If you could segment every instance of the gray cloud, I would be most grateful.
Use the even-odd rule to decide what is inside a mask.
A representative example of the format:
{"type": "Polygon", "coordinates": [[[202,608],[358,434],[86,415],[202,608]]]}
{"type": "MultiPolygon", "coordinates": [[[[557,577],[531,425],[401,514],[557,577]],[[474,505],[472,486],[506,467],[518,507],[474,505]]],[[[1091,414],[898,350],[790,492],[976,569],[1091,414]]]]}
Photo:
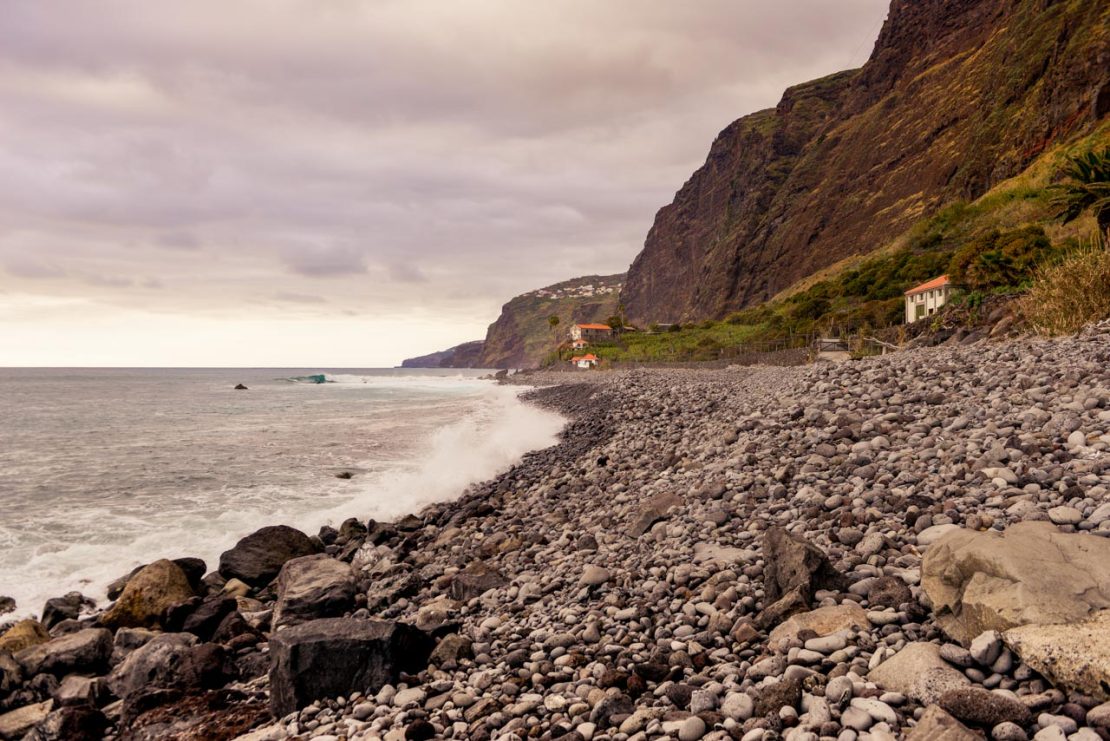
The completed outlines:
{"type": "Polygon", "coordinates": [[[170,5],[136,0],[6,0],[0,31],[0,235],[0,288],[38,291],[166,312],[266,312],[253,296],[325,298],[314,312],[378,317],[418,310],[480,330],[511,295],[575,275],[623,270],[637,253],[654,215],[702,161],[716,133],[737,116],[775,104],[786,86],[862,63],[878,31],[888,0],[803,0],[778,4],[709,0],[693,4],[653,0],[458,3],[454,0],[208,0],[170,5]],[[153,276],[165,282],[157,294],[133,295],[153,276]]]}

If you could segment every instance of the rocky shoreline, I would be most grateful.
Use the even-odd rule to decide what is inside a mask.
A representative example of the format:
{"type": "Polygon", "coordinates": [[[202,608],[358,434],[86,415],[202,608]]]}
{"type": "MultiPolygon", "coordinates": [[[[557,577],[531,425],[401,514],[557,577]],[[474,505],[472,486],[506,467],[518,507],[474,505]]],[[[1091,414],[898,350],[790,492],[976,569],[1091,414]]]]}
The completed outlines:
{"type": "Polygon", "coordinates": [[[844,364],[808,367],[531,375],[510,379],[540,386],[524,396],[571,418],[560,445],[529,454],[506,474],[469,489],[461,498],[387,524],[353,519],[310,536],[289,527],[265,527],[224,553],[215,571],[197,559],[160,560],[122,578],[110,589],[115,604],[97,613],[76,593],[48,602],[39,621],[21,621],[0,633],[0,739],[412,739],[447,738],[863,740],[909,739],[1110,740],[1110,324],[1069,339],[924,349],[844,364]]]}

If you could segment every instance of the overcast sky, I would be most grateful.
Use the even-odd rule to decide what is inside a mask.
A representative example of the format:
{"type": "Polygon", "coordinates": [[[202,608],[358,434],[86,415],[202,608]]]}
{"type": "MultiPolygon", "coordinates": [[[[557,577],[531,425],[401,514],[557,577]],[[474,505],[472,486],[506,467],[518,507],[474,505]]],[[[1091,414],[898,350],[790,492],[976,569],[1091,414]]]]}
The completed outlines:
{"type": "Polygon", "coordinates": [[[480,337],[512,295],[582,274],[623,272],[638,251],[656,213],[701,163],[716,133],[738,116],[776,104],[784,87],[864,63],[886,14],[887,0],[546,0],[192,0],[178,4],[143,0],[0,0],[0,365],[199,365],[378,366],[480,337]]]}

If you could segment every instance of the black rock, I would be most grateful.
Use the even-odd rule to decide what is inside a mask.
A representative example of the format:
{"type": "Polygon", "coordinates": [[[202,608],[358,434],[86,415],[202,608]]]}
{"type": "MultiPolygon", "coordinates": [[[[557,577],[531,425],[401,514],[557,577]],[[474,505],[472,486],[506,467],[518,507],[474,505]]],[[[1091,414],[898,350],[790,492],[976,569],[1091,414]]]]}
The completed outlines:
{"type": "Polygon", "coordinates": [[[437,731],[435,727],[427,721],[422,719],[418,719],[409,725],[405,731],[405,737],[406,741],[425,741],[437,737],[437,731]]]}
{"type": "Polygon", "coordinates": [[[264,586],[275,578],[286,561],[293,558],[318,553],[322,549],[302,532],[292,527],[281,525],[265,527],[243,538],[231,549],[221,554],[219,573],[227,579],[236,578],[252,586],[264,586]]]}
{"type": "Polygon", "coordinates": [[[182,622],[181,630],[195,635],[203,641],[211,640],[213,636],[227,615],[237,610],[237,599],[228,597],[224,598],[215,597],[202,603],[182,622]]]}
{"type": "Polygon", "coordinates": [[[353,472],[348,471],[344,471],[335,474],[335,477],[339,479],[348,480],[352,479],[354,475],[353,472]]]}
{"type": "Polygon", "coordinates": [[[24,741],[98,741],[103,738],[109,724],[107,719],[101,711],[93,707],[85,705],[63,707],[50,713],[37,727],[24,737],[24,741]]]}
{"type": "Polygon", "coordinates": [[[234,388],[234,390],[248,390],[248,387],[241,383],[238,383],[234,388]]]}
{"type": "Polygon", "coordinates": [[[96,604],[78,592],[71,592],[61,597],[52,598],[47,600],[43,608],[41,622],[48,630],[65,619],[77,619],[83,606],[92,606],[96,604]]]}
{"type": "Polygon", "coordinates": [[[16,602],[13,598],[5,596],[0,596],[0,615],[2,615],[14,611],[16,607],[16,602]]]}
{"type": "Polygon", "coordinates": [[[415,673],[426,667],[433,642],[425,633],[403,623],[349,618],[329,618],[302,623],[273,634],[270,639],[271,667],[270,671],[271,711],[278,718],[302,708],[318,699],[342,695],[348,696],[353,692],[375,693],[385,684],[397,681],[402,672],[415,673]]]}

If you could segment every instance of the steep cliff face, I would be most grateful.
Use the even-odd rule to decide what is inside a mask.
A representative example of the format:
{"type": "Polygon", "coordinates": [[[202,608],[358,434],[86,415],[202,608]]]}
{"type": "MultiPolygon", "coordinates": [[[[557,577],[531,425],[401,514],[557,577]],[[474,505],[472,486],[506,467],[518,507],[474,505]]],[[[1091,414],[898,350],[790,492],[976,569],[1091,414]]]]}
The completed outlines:
{"type": "Polygon", "coordinates": [[[498,319],[489,327],[479,367],[498,368],[514,368],[535,367],[554,350],[557,337],[564,339],[572,323],[602,322],[617,313],[620,292],[625,276],[620,274],[609,276],[588,276],[564,282],[518,296],[505,304],[498,319]],[[547,320],[552,316],[559,316],[560,322],[554,331],[547,320]]]}
{"type": "Polygon", "coordinates": [[[628,274],[621,298],[632,322],[679,321],[716,317],[766,299],[800,279],[851,255],[865,254],[883,246],[918,219],[955,200],[975,198],[1001,180],[1020,172],[1047,146],[1087,130],[1110,109],[1110,5],[1088,0],[894,0],[872,56],[863,68],[790,88],[776,108],[740,118],[717,136],[706,162],[659,214],[628,274]]]}

